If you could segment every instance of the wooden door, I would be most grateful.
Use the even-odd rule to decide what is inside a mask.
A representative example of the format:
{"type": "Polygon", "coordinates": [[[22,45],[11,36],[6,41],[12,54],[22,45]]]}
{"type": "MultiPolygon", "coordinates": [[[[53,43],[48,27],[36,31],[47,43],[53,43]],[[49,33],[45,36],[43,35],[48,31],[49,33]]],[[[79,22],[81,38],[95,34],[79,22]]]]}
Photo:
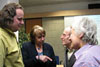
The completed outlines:
{"type": "Polygon", "coordinates": [[[34,25],[38,25],[42,26],[42,18],[37,18],[35,19],[26,19],[25,21],[25,25],[26,33],[30,33],[31,30],[34,25]]]}

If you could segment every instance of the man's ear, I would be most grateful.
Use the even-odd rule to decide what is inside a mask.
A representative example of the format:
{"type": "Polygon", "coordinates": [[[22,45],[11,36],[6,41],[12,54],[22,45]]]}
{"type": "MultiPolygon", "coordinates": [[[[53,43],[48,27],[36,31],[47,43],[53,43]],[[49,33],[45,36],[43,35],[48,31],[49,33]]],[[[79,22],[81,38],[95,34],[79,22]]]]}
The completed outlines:
{"type": "Polygon", "coordinates": [[[79,37],[81,40],[83,38],[84,34],[85,33],[81,33],[79,37]]]}

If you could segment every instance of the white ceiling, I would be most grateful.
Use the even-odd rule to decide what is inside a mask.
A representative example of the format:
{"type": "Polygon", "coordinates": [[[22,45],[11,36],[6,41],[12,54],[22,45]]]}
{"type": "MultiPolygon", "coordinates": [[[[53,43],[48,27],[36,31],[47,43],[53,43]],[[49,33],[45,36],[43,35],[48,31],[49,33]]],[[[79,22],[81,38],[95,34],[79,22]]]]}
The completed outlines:
{"type": "Polygon", "coordinates": [[[37,6],[44,5],[55,4],[66,3],[73,2],[77,2],[90,1],[100,1],[100,0],[19,0],[19,3],[24,7],[37,6]]]}

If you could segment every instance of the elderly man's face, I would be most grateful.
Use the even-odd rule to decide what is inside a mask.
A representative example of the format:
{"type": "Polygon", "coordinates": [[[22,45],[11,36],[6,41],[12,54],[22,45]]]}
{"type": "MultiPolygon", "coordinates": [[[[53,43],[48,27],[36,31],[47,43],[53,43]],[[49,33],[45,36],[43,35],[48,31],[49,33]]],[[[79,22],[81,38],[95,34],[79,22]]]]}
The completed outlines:
{"type": "Polygon", "coordinates": [[[70,31],[64,31],[62,35],[61,36],[62,44],[68,48],[70,48],[71,42],[69,39],[70,35],[70,31]]]}

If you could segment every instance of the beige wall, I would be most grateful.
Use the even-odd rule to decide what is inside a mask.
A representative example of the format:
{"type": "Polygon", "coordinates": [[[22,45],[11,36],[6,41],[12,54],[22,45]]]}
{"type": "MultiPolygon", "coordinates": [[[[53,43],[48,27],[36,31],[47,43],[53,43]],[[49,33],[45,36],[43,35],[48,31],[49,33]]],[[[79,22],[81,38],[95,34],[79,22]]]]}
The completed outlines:
{"type": "Polygon", "coordinates": [[[67,2],[69,3],[64,2],[66,3],[54,4],[42,5],[38,6],[40,5],[36,6],[32,6],[23,8],[26,10],[24,10],[26,14],[27,13],[36,13],[49,12],[57,11],[70,10],[77,10],[84,9],[88,9],[88,4],[95,3],[100,3],[100,1],[99,0],[97,1],[89,1],[85,2],[84,0],[81,2],[76,2],[72,1],[74,2],[67,2]]]}
{"type": "Polygon", "coordinates": [[[42,23],[43,27],[46,31],[46,40],[45,41],[52,45],[53,49],[54,49],[55,55],[59,56],[61,62],[62,60],[63,62],[64,56],[64,49],[62,45],[62,43],[60,37],[63,31],[64,27],[64,17],[55,17],[57,18],[54,17],[52,18],[43,18],[42,23]]]}
{"type": "Polygon", "coordinates": [[[0,0],[0,11],[4,6],[5,4],[12,3],[19,3],[19,0],[0,0]]]}

